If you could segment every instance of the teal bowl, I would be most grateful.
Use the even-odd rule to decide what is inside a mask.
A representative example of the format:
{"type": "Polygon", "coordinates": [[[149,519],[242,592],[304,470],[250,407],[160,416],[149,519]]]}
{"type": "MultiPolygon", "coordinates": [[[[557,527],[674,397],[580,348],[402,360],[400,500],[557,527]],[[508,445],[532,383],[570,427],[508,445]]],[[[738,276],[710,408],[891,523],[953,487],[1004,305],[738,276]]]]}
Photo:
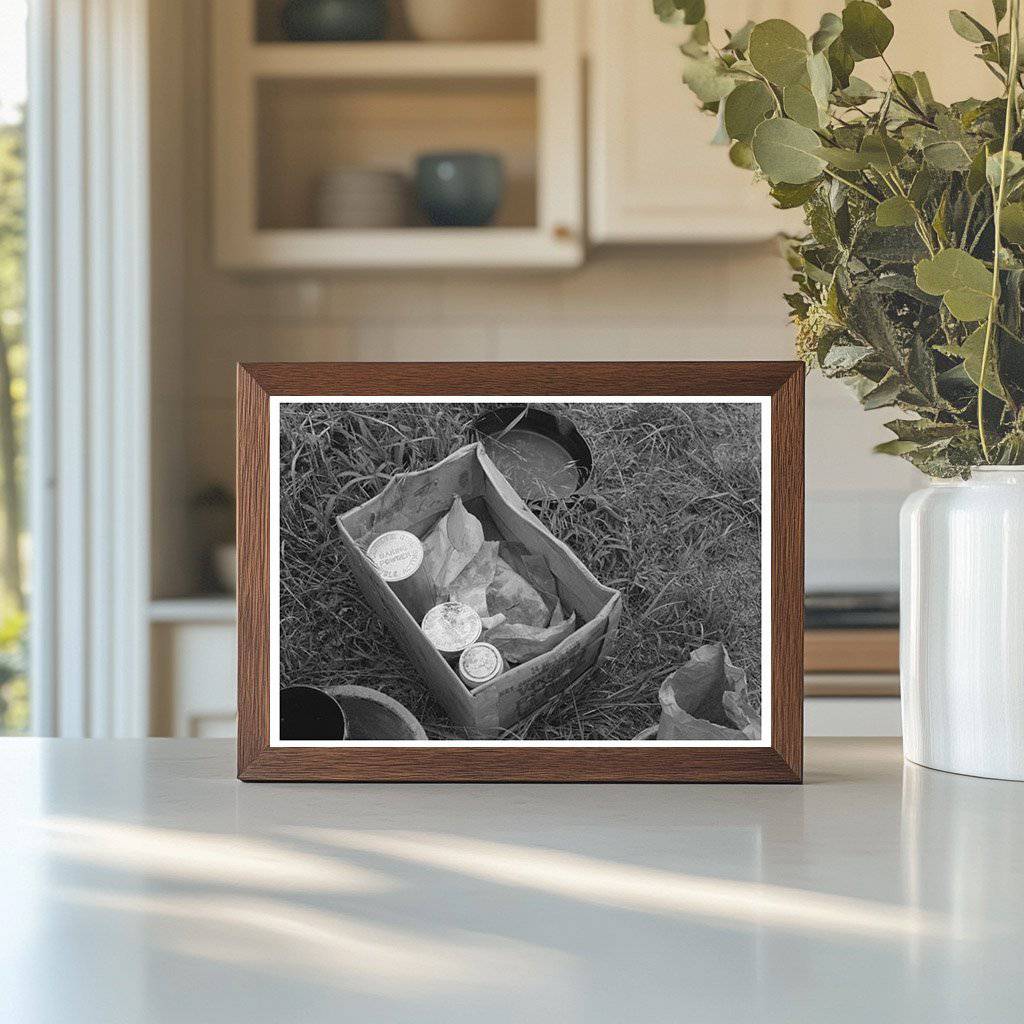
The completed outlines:
{"type": "Polygon", "coordinates": [[[478,227],[490,224],[494,218],[504,196],[505,178],[503,161],[499,155],[477,152],[440,152],[421,155],[417,161],[415,182],[418,202],[432,225],[440,227],[478,227]]]}
{"type": "Polygon", "coordinates": [[[281,23],[285,37],[291,41],[314,42],[363,41],[379,40],[384,36],[388,21],[386,0],[288,0],[281,12],[281,23]]]}

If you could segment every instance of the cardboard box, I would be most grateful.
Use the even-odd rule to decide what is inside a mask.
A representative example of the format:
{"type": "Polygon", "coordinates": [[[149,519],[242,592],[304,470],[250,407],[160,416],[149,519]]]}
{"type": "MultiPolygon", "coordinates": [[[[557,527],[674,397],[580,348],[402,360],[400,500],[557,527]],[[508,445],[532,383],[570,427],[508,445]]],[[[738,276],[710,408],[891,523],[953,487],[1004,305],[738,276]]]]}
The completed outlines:
{"type": "Polygon", "coordinates": [[[532,513],[478,443],[460,449],[430,469],[395,476],[379,495],[336,519],[353,573],[368,602],[403,648],[427,686],[455,723],[465,728],[472,739],[497,738],[570,684],[592,672],[611,651],[621,611],[621,594],[599,582],[568,547],[552,535],[532,513]],[[422,538],[450,508],[456,494],[483,523],[487,538],[520,542],[532,553],[543,557],[554,578],[566,616],[576,612],[578,629],[554,649],[470,691],[424,636],[417,623],[368,561],[364,549],[374,537],[388,530],[407,530],[422,538]]]}

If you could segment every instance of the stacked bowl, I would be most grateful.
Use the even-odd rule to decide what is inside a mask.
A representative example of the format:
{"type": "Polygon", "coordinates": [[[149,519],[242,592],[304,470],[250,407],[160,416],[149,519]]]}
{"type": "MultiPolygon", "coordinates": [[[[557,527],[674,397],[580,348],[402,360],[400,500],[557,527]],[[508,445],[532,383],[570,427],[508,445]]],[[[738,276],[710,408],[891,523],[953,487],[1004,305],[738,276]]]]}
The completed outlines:
{"type": "Polygon", "coordinates": [[[409,186],[407,178],[399,172],[362,167],[339,167],[325,174],[320,180],[315,199],[315,220],[318,227],[325,228],[352,229],[395,228],[405,226],[409,220],[409,186]]]}

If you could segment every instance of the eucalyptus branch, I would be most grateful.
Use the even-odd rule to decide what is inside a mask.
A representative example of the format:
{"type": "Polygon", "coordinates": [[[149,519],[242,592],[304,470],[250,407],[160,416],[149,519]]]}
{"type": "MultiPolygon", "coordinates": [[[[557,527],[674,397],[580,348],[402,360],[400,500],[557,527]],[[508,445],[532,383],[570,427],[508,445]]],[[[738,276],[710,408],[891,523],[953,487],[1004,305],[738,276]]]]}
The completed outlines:
{"type": "MultiPolygon", "coordinates": [[[[788,296],[801,357],[829,377],[851,380],[874,406],[891,405],[919,418],[890,425],[900,445],[884,447],[931,475],[962,476],[974,465],[1024,458],[1024,375],[1008,350],[1024,342],[1015,307],[1017,276],[1005,272],[1024,256],[1024,245],[1002,241],[1003,232],[1020,238],[1024,175],[1017,173],[1024,146],[1024,61],[1020,36],[1024,0],[997,1],[996,41],[972,19],[953,16],[953,28],[973,45],[981,37],[980,56],[1001,84],[990,99],[947,104],[933,98],[921,72],[896,72],[886,52],[896,33],[881,1],[846,5],[836,32],[836,14],[823,21],[814,42],[797,26],[777,17],[751,25],[743,52],[703,46],[707,30],[694,31],[699,46],[685,47],[688,85],[708,110],[707,97],[743,82],[729,100],[731,134],[749,147],[742,161],[771,184],[773,196],[784,206],[802,205],[811,231],[792,240],[789,252],[795,290],[788,296]],[[861,96],[858,81],[844,91],[835,80],[836,67],[849,68],[852,63],[877,57],[889,80],[861,96]],[[878,383],[896,374],[910,385],[909,366],[914,364],[914,387],[878,391],[878,383]],[[969,401],[943,372],[952,367],[970,376],[969,401]],[[823,55],[834,69],[827,101],[822,95],[823,55]],[[825,286],[839,267],[845,275],[833,292],[825,286]],[[790,105],[788,87],[798,82],[811,96],[796,88],[790,105]],[[864,359],[858,341],[866,343],[873,354],[864,359]]],[[[653,0],[660,17],[672,16],[670,0],[653,0]]],[[[675,0],[691,11],[691,0],[675,0]]]]}
{"type": "Polygon", "coordinates": [[[978,429],[983,455],[987,464],[992,462],[984,420],[984,402],[986,375],[990,356],[992,337],[998,313],[1002,210],[1005,199],[1008,155],[1011,147],[1012,127],[1016,112],[1016,91],[1018,83],[1019,53],[1019,26],[1020,0],[1010,0],[1009,21],[1010,53],[1005,115],[998,188],[995,198],[994,215],[994,246],[992,284],[989,311],[986,323],[978,385],[978,429]]]}

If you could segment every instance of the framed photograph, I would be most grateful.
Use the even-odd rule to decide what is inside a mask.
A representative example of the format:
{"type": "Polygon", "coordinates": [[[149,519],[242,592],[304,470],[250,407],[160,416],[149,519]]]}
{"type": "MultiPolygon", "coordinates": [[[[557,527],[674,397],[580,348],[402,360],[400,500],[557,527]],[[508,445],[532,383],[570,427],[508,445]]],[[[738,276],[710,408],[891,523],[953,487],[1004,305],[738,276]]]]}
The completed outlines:
{"type": "Polygon", "coordinates": [[[243,780],[385,781],[799,782],[802,774],[803,530],[803,365],[797,362],[605,363],[407,363],[245,364],[238,367],[238,775],[243,780]]]}

